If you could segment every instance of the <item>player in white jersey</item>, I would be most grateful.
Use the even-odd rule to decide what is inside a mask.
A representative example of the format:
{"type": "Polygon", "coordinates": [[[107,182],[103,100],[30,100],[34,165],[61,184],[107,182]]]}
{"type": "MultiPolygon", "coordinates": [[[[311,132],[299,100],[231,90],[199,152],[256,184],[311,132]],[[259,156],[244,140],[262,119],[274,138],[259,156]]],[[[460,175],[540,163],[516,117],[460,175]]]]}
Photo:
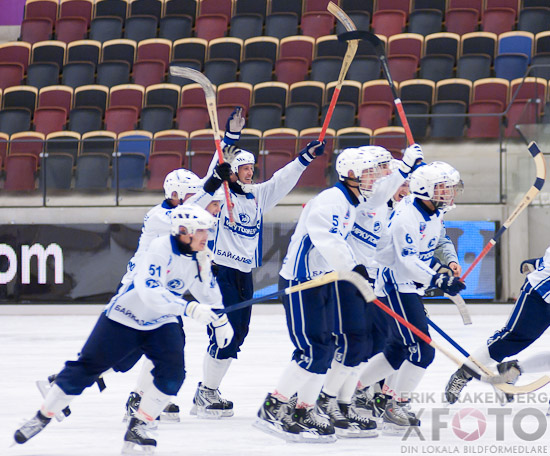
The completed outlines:
{"type": "MultiPolygon", "coordinates": [[[[335,282],[337,316],[335,332],[336,338],[336,352],[330,368],[327,373],[322,390],[317,401],[318,410],[329,417],[339,437],[370,437],[377,436],[376,423],[362,417],[351,404],[359,373],[359,366],[367,358],[370,344],[371,318],[368,314],[369,306],[357,292],[354,286],[347,282],[335,282]]],[[[376,192],[357,206],[355,222],[347,240],[359,264],[365,266],[372,286],[376,276],[377,266],[373,259],[381,226],[374,221],[376,214],[386,203],[408,176],[412,169],[399,160],[403,167],[393,174],[389,166],[392,156],[390,152],[379,146],[363,146],[358,149],[375,162],[382,178],[375,183],[376,192]]],[[[420,163],[423,155],[420,146],[414,145],[405,152],[408,161],[420,163]]]]}
{"type": "MultiPolygon", "coordinates": [[[[330,442],[335,441],[335,429],[333,424],[318,415],[314,409],[327,371],[333,358],[336,345],[333,334],[336,330],[336,318],[337,308],[334,282],[283,297],[290,338],[295,347],[292,360],[283,373],[274,391],[268,395],[258,413],[257,427],[287,440],[330,442]],[[297,392],[296,408],[289,404],[289,400],[297,392]]],[[[357,205],[366,198],[374,198],[375,182],[381,177],[376,158],[355,148],[343,150],[336,162],[336,168],[340,181],[334,186],[322,192],[306,204],[292,237],[280,273],[279,288],[283,289],[318,277],[330,271],[355,271],[367,277],[365,266],[358,265],[352,250],[346,239],[355,221],[357,205]]],[[[364,423],[359,426],[360,431],[372,431],[370,423],[364,423]]],[[[412,166],[418,157],[408,157],[412,166]]]]}
{"type": "MultiPolygon", "coordinates": [[[[454,199],[462,188],[459,173],[447,163],[433,162],[415,170],[411,176],[410,187],[411,195],[405,198],[391,214],[387,232],[380,238],[375,259],[380,265],[376,282],[375,292],[382,302],[423,332],[428,333],[427,319],[421,297],[428,286],[434,286],[453,296],[466,287],[459,279],[443,273],[436,273],[430,266],[441,232],[443,214],[454,206],[454,199]]],[[[396,372],[395,387],[397,397],[387,405],[384,414],[384,433],[402,432],[407,426],[420,424],[419,420],[400,403],[400,398],[407,398],[419,383],[434,357],[434,349],[403,327],[394,319],[389,320],[389,333],[383,351],[370,359],[363,374],[364,384],[371,384],[396,372]]]]}
{"type": "MultiPolygon", "coordinates": [[[[550,325],[550,247],[548,247],[543,257],[523,261],[520,266],[520,271],[527,274],[519,296],[504,327],[496,332],[488,339],[486,344],[472,353],[473,358],[488,366],[501,362],[506,358],[516,355],[536,341],[547,329],[550,325]]],[[[538,372],[547,371],[549,365],[547,354],[541,354],[522,362],[518,369],[516,361],[510,361],[498,365],[499,374],[515,367],[522,372],[538,372]]],[[[452,404],[458,400],[462,390],[472,378],[462,366],[451,377],[445,389],[445,395],[448,402],[452,404]]],[[[507,398],[512,401],[513,396],[507,398]]]]}
{"type": "MultiPolygon", "coordinates": [[[[401,200],[409,194],[409,178],[407,178],[385,205],[377,209],[371,219],[365,218],[366,222],[360,233],[367,232],[369,236],[350,236],[348,241],[354,245],[354,250],[357,254],[358,258],[366,264],[371,277],[376,277],[378,265],[374,259],[378,240],[386,229],[391,214],[401,200]]],[[[392,399],[394,395],[393,382],[396,376],[392,374],[386,379],[372,385],[373,393],[372,398],[368,393],[369,385],[364,383],[361,374],[354,395],[354,405],[359,409],[367,409],[375,418],[381,418],[388,400],[392,399]]],[[[368,313],[368,331],[369,341],[366,345],[364,362],[383,350],[387,336],[388,320],[386,313],[372,303],[367,303],[368,313]]],[[[460,277],[461,269],[453,243],[447,235],[443,224],[431,267],[438,272],[445,272],[460,277]]],[[[400,161],[393,159],[390,163],[390,168],[395,173],[400,169],[400,161]]],[[[354,387],[350,382],[344,385],[343,389],[354,387]]],[[[370,375],[368,371],[363,374],[368,379],[370,375]]],[[[360,223],[359,214],[355,225],[360,223]]],[[[361,370],[365,369],[366,364],[362,364],[361,370]]],[[[352,235],[356,233],[355,226],[352,235]]]]}
{"type": "Polygon", "coordinates": [[[179,317],[188,316],[204,324],[214,323],[219,345],[227,344],[232,337],[232,329],[225,316],[220,317],[213,309],[221,307],[221,295],[209,267],[201,268],[197,261],[197,254],[205,248],[209,230],[215,223],[215,218],[203,209],[195,205],[176,208],[171,215],[172,225],[172,234],[156,238],[136,266],[136,274],[132,283],[123,286],[107,305],[79,354],[78,361],[67,361],[36,415],[15,432],[15,441],[21,445],[44,429],[54,416],[97,380],[100,375],[135,350],[141,350],[154,362],[153,381],[144,394],[139,409],[129,423],[124,439],[123,453],[127,454],[137,448],[149,453],[153,452],[157,442],[148,433],[146,423],[151,422],[159,415],[172,395],[176,395],[182,384],[185,376],[183,353],[185,338],[179,317]],[[199,301],[186,301],[182,296],[188,291],[199,301]]]}
{"type": "MultiPolygon", "coordinates": [[[[292,190],[307,167],[315,158],[324,152],[325,142],[312,141],[301,151],[295,159],[279,170],[266,182],[254,184],[252,180],[255,162],[254,154],[231,146],[226,159],[230,162],[233,173],[232,180],[229,184],[234,222],[230,223],[227,206],[223,202],[215,235],[213,249],[214,261],[217,266],[217,279],[223,298],[223,305],[227,307],[252,298],[253,294],[252,269],[261,266],[262,249],[263,216],[292,190]]],[[[222,349],[217,343],[209,327],[210,343],[203,364],[203,377],[194,396],[191,414],[206,418],[217,418],[233,416],[233,403],[223,398],[218,389],[233,359],[236,359],[249,330],[251,307],[228,313],[228,317],[234,329],[235,335],[230,345],[222,349]]],[[[234,138],[238,137],[242,123],[236,128],[228,123],[227,128],[234,138]]],[[[213,164],[217,163],[214,157],[213,164]]]]}

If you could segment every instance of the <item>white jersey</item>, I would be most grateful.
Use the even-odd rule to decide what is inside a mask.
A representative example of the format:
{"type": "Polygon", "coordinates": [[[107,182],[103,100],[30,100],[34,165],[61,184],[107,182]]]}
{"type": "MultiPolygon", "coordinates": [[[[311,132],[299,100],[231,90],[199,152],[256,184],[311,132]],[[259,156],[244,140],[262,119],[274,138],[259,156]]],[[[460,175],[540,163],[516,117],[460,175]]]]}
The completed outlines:
{"type": "Polygon", "coordinates": [[[186,302],[182,297],[187,292],[191,293],[198,302],[217,308],[223,307],[221,293],[209,267],[207,271],[201,271],[201,281],[195,253],[187,255],[180,252],[174,236],[166,235],[152,240],[148,249],[140,257],[135,267],[135,275],[132,281],[122,286],[117,294],[110,300],[105,309],[106,316],[112,320],[129,327],[141,330],[150,330],[155,329],[164,324],[178,321],[177,317],[182,316],[186,302]]]}
{"type": "MultiPolygon", "coordinates": [[[[170,216],[173,208],[167,199],[160,203],[148,211],[143,220],[142,233],[139,238],[137,250],[129,261],[127,267],[127,271],[120,281],[123,285],[131,282],[135,275],[135,267],[141,255],[146,251],[153,240],[161,236],[170,234],[171,226],[171,221],[170,216]]],[[[211,195],[201,190],[183,204],[196,204],[204,208],[211,202],[211,195]]]]}
{"type": "Polygon", "coordinates": [[[328,272],[335,270],[348,271],[354,268],[357,263],[351,247],[345,240],[354,224],[356,215],[356,207],[359,202],[342,183],[338,183],[333,187],[325,190],[306,204],[291,238],[286,257],[284,259],[280,275],[287,280],[309,280],[328,272]]]}
{"type": "Polygon", "coordinates": [[[548,247],[537,269],[526,276],[532,287],[536,290],[547,303],[550,303],[550,247],[548,247]]]}
{"type": "Polygon", "coordinates": [[[435,272],[429,267],[441,234],[443,212],[436,210],[432,215],[422,207],[419,200],[410,195],[403,199],[391,215],[387,231],[380,240],[375,258],[380,266],[375,289],[377,296],[384,296],[383,288],[385,282],[392,282],[400,293],[415,293],[423,295],[435,272]]]}
{"type": "Polygon", "coordinates": [[[289,193],[296,184],[306,167],[297,157],[296,159],[277,171],[267,182],[246,186],[249,193],[241,194],[230,191],[235,221],[233,227],[229,222],[229,217],[226,204],[223,200],[216,231],[213,249],[215,263],[244,272],[250,272],[253,268],[261,266],[262,249],[263,214],[271,209],[283,198],[289,193]]]}
{"type": "Polygon", "coordinates": [[[348,238],[348,241],[356,257],[358,262],[366,266],[370,278],[375,278],[377,274],[378,264],[374,259],[378,242],[383,231],[387,225],[387,221],[389,216],[387,202],[395,193],[403,183],[406,177],[399,170],[375,182],[374,195],[360,204],[357,208],[355,222],[348,238]]]}

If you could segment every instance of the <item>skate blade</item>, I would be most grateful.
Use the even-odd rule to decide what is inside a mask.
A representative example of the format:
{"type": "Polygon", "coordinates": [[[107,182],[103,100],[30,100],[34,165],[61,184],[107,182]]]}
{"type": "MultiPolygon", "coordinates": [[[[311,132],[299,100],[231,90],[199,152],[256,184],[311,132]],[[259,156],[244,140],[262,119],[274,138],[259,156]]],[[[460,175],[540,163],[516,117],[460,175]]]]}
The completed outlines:
{"type": "Polygon", "coordinates": [[[301,441],[299,434],[292,434],[284,431],[276,425],[259,418],[257,418],[252,424],[252,426],[268,434],[289,442],[293,442],[295,443],[301,441]]]}
{"type": "Polygon", "coordinates": [[[335,443],[338,439],[337,434],[325,435],[320,435],[314,432],[302,431],[300,434],[300,438],[299,442],[303,443],[314,444],[322,444],[335,443]]]}
{"type": "Polygon", "coordinates": [[[179,413],[167,413],[163,412],[160,416],[160,421],[164,423],[166,422],[169,423],[178,423],[180,422],[180,418],[179,413]]]}
{"type": "Polygon", "coordinates": [[[205,407],[193,406],[190,412],[190,415],[193,415],[200,419],[208,419],[215,420],[227,417],[230,417],[234,415],[233,410],[209,409],[205,407]]]}
{"type": "Polygon", "coordinates": [[[339,438],[359,438],[360,436],[360,430],[354,428],[350,429],[346,429],[336,428],[335,426],[335,435],[339,438]]]}
{"type": "Polygon", "coordinates": [[[125,442],[121,451],[121,455],[141,455],[154,454],[156,446],[151,445],[138,445],[134,443],[130,442],[125,442]]]}
{"type": "Polygon", "coordinates": [[[382,430],[382,435],[389,436],[402,436],[410,426],[403,426],[391,423],[385,422],[384,422],[382,430]]]}
{"type": "MultiPolygon", "coordinates": [[[[36,380],[36,385],[40,392],[43,398],[45,398],[47,394],[51,387],[50,385],[51,385],[49,381],[38,380],[37,382],[36,380]]],[[[59,412],[55,415],[55,419],[59,422],[63,421],[65,418],[71,414],[70,408],[67,406],[65,409],[59,412]]]]}

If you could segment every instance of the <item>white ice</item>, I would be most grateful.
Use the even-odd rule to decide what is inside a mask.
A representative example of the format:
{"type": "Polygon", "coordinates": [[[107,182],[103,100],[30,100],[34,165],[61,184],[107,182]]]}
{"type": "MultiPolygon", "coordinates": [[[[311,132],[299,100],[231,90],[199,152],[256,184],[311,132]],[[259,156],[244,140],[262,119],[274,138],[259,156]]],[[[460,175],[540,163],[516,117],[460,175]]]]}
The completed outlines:
{"type": "MultiPolygon", "coordinates": [[[[464,391],[470,401],[449,406],[442,404],[442,393],[449,377],[455,369],[455,365],[439,352],[418,389],[423,403],[414,403],[413,410],[422,409],[422,440],[415,434],[408,437],[383,436],[373,439],[348,439],[325,445],[291,444],[265,434],[251,426],[258,408],[267,393],[273,389],[292,352],[281,305],[255,307],[250,332],[238,360],[234,362],[221,387],[222,394],[235,402],[235,417],[221,420],[199,420],[188,415],[196,385],[201,376],[202,360],[207,343],[204,328],[192,321],[186,321],[187,344],[185,353],[187,378],[175,401],[182,410],[182,422],[175,424],[161,424],[157,433],[158,446],[156,455],[216,455],[231,456],[254,455],[353,455],[442,454],[529,454],[550,452],[546,418],[550,388],[539,390],[533,397],[517,399],[514,403],[502,406],[497,402],[491,386],[473,380],[464,391]],[[485,431],[479,439],[468,441],[461,440],[452,429],[452,418],[467,408],[477,409],[486,419],[485,431]],[[438,436],[434,425],[437,413],[444,426],[438,436]],[[501,413],[502,424],[498,423],[495,413],[501,413]],[[516,429],[519,421],[524,434],[516,429]]],[[[84,311],[95,315],[70,315],[76,307],[69,307],[64,315],[32,315],[33,311],[6,305],[0,308],[0,455],[43,456],[104,456],[120,454],[125,426],[122,421],[126,399],[135,381],[139,366],[124,374],[111,374],[106,378],[107,388],[101,395],[95,385],[87,390],[71,404],[72,415],[60,423],[54,421],[40,434],[25,444],[11,447],[13,433],[20,424],[34,414],[42,401],[34,382],[59,371],[66,360],[74,359],[94,324],[101,307],[95,306],[84,311]]],[[[512,305],[471,305],[474,325],[464,327],[453,305],[430,304],[428,308],[432,319],[467,350],[472,351],[497,329],[504,325],[512,305]]],[[[536,343],[521,354],[519,358],[542,350],[549,345],[550,336],[546,333],[536,343]]],[[[460,422],[461,429],[469,434],[479,428],[478,419],[468,415],[460,422]]],[[[434,341],[454,351],[444,340],[432,331],[434,341]]],[[[518,383],[527,383],[541,375],[524,375],[518,383]]]]}

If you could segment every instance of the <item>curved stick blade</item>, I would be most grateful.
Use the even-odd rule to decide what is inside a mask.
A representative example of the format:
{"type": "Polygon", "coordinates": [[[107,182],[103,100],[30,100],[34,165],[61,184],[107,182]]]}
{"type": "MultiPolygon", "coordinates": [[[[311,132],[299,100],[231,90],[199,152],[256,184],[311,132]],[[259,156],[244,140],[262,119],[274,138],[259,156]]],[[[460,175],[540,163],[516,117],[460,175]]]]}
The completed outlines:
{"type": "Polygon", "coordinates": [[[205,98],[210,98],[215,97],[215,91],[209,79],[201,72],[196,70],[189,67],[174,66],[170,66],[170,74],[174,76],[186,78],[194,81],[201,85],[205,93],[205,98]]]}

